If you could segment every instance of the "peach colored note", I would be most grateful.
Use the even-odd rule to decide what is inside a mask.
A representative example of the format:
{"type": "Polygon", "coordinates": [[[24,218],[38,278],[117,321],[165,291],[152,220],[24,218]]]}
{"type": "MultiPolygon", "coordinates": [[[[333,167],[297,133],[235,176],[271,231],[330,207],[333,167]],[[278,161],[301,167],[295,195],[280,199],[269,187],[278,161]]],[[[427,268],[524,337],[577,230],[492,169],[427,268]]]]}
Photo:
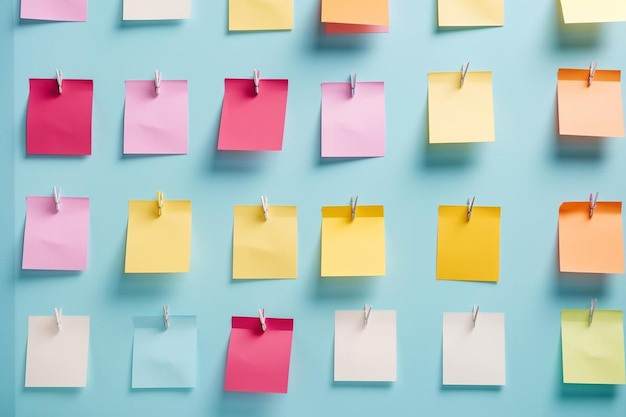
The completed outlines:
{"type": "Polygon", "coordinates": [[[321,21],[325,23],[337,23],[367,25],[384,26],[389,26],[389,0],[322,0],[321,7],[321,21]]]}

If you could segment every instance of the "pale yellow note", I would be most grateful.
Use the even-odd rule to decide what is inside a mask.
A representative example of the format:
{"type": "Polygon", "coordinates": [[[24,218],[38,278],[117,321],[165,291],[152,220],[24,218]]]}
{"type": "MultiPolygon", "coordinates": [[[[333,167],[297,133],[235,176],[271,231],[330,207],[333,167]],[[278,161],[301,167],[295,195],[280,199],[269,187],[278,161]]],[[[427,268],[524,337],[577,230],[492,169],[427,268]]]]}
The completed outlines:
{"type": "Polygon", "coordinates": [[[229,0],[229,31],[252,31],[275,30],[289,30],[293,28],[293,0],[229,0]]]}
{"type": "Polygon", "coordinates": [[[357,206],[355,219],[351,221],[351,207],[347,206],[339,207],[322,207],[321,275],[325,277],[366,276],[380,276],[386,274],[385,247],[384,212],[383,206],[357,206]]]}
{"type": "Polygon", "coordinates": [[[470,221],[467,217],[467,206],[439,206],[437,250],[437,264],[436,279],[443,280],[479,281],[495,282],[499,281],[500,231],[500,207],[473,207],[470,221]]]}
{"type": "Polygon", "coordinates": [[[561,327],[563,377],[563,383],[594,384],[626,384],[625,372],[623,321],[623,311],[603,310],[595,310],[591,324],[589,324],[589,310],[562,310],[561,327]]]}
{"type": "Polygon", "coordinates": [[[129,201],[129,211],[127,235],[125,273],[166,273],[189,272],[190,260],[192,211],[191,201],[164,201],[162,215],[158,216],[158,209],[156,200],[151,201],[129,201]]]}
{"type": "Polygon", "coordinates": [[[504,26],[504,0],[438,0],[438,23],[439,27],[471,27],[500,26],[504,26]]]}
{"type": "Polygon", "coordinates": [[[563,16],[564,24],[581,23],[591,23],[614,22],[619,22],[626,21],[626,2],[623,0],[560,0],[563,16]]]}
{"type": "Polygon", "coordinates": [[[452,143],[491,142],[495,141],[494,109],[491,72],[467,72],[463,86],[461,86],[461,72],[428,73],[428,108],[429,130],[429,143],[452,143]]]}
{"type": "Polygon", "coordinates": [[[234,211],[233,246],[233,279],[272,279],[297,278],[297,208],[293,206],[268,206],[268,219],[266,220],[261,205],[256,206],[235,206],[234,211]]]}

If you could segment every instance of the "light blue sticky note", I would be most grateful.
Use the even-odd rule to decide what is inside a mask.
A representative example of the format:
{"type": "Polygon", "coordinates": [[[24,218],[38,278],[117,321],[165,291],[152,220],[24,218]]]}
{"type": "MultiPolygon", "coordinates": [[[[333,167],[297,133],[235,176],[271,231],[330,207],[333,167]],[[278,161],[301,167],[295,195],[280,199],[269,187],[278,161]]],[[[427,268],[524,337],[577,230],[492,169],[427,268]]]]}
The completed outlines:
{"type": "Polygon", "coordinates": [[[169,327],[165,329],[162,317],[156,316],[152,317],[134,317],[134,334],[132,372],[132,388],[190,388],[196,385],[197,354],[197,325],[195,316],[169,316],[169,327]]]}

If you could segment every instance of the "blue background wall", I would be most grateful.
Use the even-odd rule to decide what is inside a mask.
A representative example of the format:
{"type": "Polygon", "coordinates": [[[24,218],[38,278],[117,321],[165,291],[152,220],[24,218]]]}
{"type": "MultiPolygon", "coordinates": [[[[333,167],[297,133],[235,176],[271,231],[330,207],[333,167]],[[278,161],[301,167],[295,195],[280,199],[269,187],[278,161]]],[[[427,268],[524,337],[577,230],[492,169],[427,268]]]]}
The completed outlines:
{"type": "MultiPolygon", "coordinates": [[[[132,23],[121,22],[122,1],[90,1],[88,23],[36,23],[19,21],[16,4],[0,6],[2,11],[13,7],[14,102],[6,103],[6,88],[0,96],[0,121],[13,112],[14,134],[5,132],[0,158],[13,157],[1,166],[12,170],[15,190],[14,212],[0,218],[2,234],[2,258],[15,247],[14,262],[2,262],[1,308],[13,308],[6,291],[8,276],[14,278],[15,337],[12,342],[0,337],[0,387],[14,383],[16,416],[188,415],[193,416],[445,415],[520,416],[622,416],[626,411],[625,387],[566,386],[561,383],[560,309],[587,307],[591,297],[598,297],[599,308],[626,308],[626,284],[622,276],[566,276],[558,272],[556,246],[558,205],[562,202],[582,200],[597,190],[602,200],[625,200],[626,144],[623,139],[560,140],[556,134],[555,111],[556,70],[560,67],[584,67],[597,58],[601,68],[626,69],[623,46],[626,24],[562,26],[557,2],[507,2],[504,28],[443,30],[436,29],[436,1],[391,0],[391,34],[363,36],[324,36],[319,29],[319,0],[296,1],[293,32],[228,34],[227,1],[193,2],[191,21],[132,23]],[[29,77],[53,77],[55,68],[62,69],[66,78],[94,78],[93,155],[85,158],[25,157],[24,132],[29,77]],[[387,155],[384,159],[320,160],[320,82],[347,80],[349,72],[357,72],[359,80],[385,81],[387,112],[387,155]],[[53,184],[62,187],[64,195],[91,197],[91,230],[88,270],[83,273],[14,272],[21,259],[26,195],[50,195],[53,184]],[[268,195],[270,204],[297,204],[299,215],[299,278],[294,281],[231,282],[232,208],[234,204],[257,204],[260,194],[268,195]],[[189,79],[190,94],[190,152],[188,156],[124,157],[122,151],[124,79],[150,79],[157,68],[165,79],[189,79]],[[259,395],[222,392],[231,315],[253,315],[262,305],[272,317],[294,317],[295,325],[289,395],[259,395]],[[477,195],[477,204],[502,206],[501,281],[497,284],[435,281],[437,207],[441,204],[463,204],[468,195],[477,195]],[[176,276],[126,276],[123,271],[128,199],[153,199],[158,188],[170,199],[193,200],[192,272],[176,276]],[[130,390],[132,315],[157,314],[166,302],[174,314],[197,314],[199,327],[198,386],[191,390],[130,390]],[[491,144],[432,146],[427,145],[427,72],[457,70],[468,59],[473,70],[493,70],[497,142],[491,144]],[[215,149],[225,77],[250,77],[253,68],[260,68],[262,77],[290,79],[284,149],[281,153],[218,153],[215,149]],[[467,310],[479,303],[482,311],[506,312],[507,385],[500,389],[441,387],[441,313],[467,310]],[[361,203],[386,205],[387,277],[362,279],[320,279],[320,206],[346,204],[355,193],[361,203]],[[364,302],[398,311],[398,382],[391,384],[332,383],[334,309],[361,309],[364,302]],[[55,306],[62,306],[65,314],[91,315],[92,323],[88,385],[86,389],[23,389],[28,315],[51,314],[55,306]],[[5,371],[15,357],[14,381],[7,381],[5,371]]],[[[11,411],[10,395],[2,388],[1,407],[11,411]]],[[[11,39],[1,38],[0,53],[10,55],[11,39]]]]}

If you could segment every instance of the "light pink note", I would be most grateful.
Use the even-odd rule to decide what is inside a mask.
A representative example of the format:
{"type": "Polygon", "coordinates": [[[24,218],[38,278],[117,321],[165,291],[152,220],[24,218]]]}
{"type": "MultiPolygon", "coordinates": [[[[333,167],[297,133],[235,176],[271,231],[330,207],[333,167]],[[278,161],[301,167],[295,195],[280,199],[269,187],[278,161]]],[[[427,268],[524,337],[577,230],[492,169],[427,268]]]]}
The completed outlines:
{"type": "Polygon", "coordinates": [[[350,83],[322,83],[321,152],[322,157],[381,157],[385,155],[385,107],[384,82],[357,82],[354,96],[351,95],[350,83]]]}
{"type": "Polygon", "coordinates": [[[126,81],[126,94],[124,124],[124,154],[188,154],[188,90],[187,81],[179,80],[162,80],[159,95],[156,95],[154,81],[126,81]]]}
{"type": "Polygon", "coordinates": [[[43,20],[54,21],[73,21],[82,22],[87,21],[87,0],[21,0],[21,6],[20,15],[21,19],[43,20]]]}
{"type": "Polygon", "coordinates": [[[89,232],[89,198],[61,197],[60,212],[56,211],[54,199],[51,195],[50,197],[27,197],[27,208],[24,238],[22,269],[45,270],[86,270],[89,232]]]}

